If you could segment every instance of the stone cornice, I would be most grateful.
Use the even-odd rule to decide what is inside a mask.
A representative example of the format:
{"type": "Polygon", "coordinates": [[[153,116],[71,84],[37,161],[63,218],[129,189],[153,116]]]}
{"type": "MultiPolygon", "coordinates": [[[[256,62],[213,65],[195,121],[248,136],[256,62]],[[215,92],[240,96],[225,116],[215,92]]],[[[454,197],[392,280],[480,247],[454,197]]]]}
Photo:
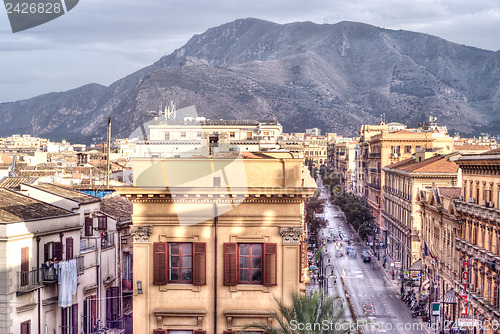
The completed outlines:
{"type": "Polygon", "coordinates": [[[457,211],[468,216],[477,217],[475,218],[487,220],[500,225],[500,210],[493,208],[488,208],[478,204],[465,202],[463,201],[455,200],[455,204],[457,211]]]}

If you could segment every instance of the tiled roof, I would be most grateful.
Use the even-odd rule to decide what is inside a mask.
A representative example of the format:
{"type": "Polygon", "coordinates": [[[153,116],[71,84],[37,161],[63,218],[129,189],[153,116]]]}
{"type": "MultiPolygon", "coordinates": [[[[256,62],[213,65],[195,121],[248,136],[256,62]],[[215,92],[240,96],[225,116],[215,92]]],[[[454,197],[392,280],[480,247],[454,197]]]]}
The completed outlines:
{"type": "Polygon", "coordinates": [[[459,198],[461,194],[461,188],[459,187],[438,187],[439,194],[442,196],[444,196],[454,198],[459,198]]]}
{"type": "Polygon", "coordinates": [[[500,152],[500,148],[496,148],[496,149],[491,150],[484,153],[485,154],[499,154],[500,152]]]}
{"type": "Polygon", "coordinates": [[[34,183],[37,179],[36,177],[5,177],[0,180],[0,188],[5,188],[13,190],[20,190],[20,187],[21,183],[25,183],[30,184],[34,183]]]}
{"type": "Polygon", "coordinates": [[[72,212],[29,197],[28,197],[7,189],[0,189],[0,222],[17,222],[61,216],[66,216],[73,213],[72,212]]]}
{"type": "Polygon", "coordinates": [[[437,155],[428,159],[418,162],[411,158],[386,166],[386,168],[401,170],[409,172],[426,173],[458,173],[458,164],[452,161],[450,161],[444,156],[437,155]]]}
{"type": "Polygon", "coordinates": [[[463,150],[470,151],[486,151],[490,150],[490,147],[486,145],[479,145],[466,144],[462,145],[455,145],[454,148],[455,151],[465,151],[463,150]]]}
{"type": "Polygon", "coordinates": [[[100,210],[104,213],[118,219],[121,222],[131,221],[131,217],[133,209],[133,205],[127,198],[120,196],[115,193],[113,193],[103,198],[101,203],[100,210]]]}
{"type": "Polygon", "coordinates": [[[71,199],[81,204],[87,204],[91,203],[98,202],[101,200],[99,198],[79,192],[80,191],[75,191],[69,188],[64,187],[53,184],[40,184],[36,185],[32,185],[32,187],[46,191],[66,198],[71,199]]]}

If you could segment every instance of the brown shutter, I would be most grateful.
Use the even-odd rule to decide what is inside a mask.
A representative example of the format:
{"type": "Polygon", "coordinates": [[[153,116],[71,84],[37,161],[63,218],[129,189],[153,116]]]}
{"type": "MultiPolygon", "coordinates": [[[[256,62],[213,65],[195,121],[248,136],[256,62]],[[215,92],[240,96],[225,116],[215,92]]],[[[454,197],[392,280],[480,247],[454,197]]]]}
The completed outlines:
{"type": "Polygon", "coordinates": [[[112,298],[111,305],[111,316],[117,316],[112,319],[115,320],[119,315],[120,311],[119,307],[120,303],[120,297],[119,299],[120,294],[119,287],[111,287],[111,294],[112,298]]]}
{"type": "Polygon", "coordinates": [[[202,330],[194,330],[193,334],[206,334],[206,331],[202,330]]]}
{"type": "Polygon", "coordinates": [[[206,243],[202,243],[198,242],[193,245],[194,250],[193,255],[194,255],[193,266],[193,285],[206,285],[206,243]]]}
{"type": "Polygon", "coordinates": [[[47,262],[49,259],[49,251],[50,243],[46,243],[45,245],[44,243],[44,262],[47,262]]]}
{"type": "Polygon", "coordinates": [[[21,248],[21,286],[25,286],[29,284],[29,247],[25,247],[21,248]]]}
{"type": "Polygon", "coordinates": [[[30,320],[29,320],[27,321],[26,321],[22,323],[21,324],[21,334],[30,334],[30,320]]]}
{"type": "Polygon", "coordinates": [[[73,259],[73,238],[69,237],[70,238],[66,238],[66,261],[73,259]]]}
{"type": "Polygon", "coordinates": [[[107,216],[98,216],[98,229],[101,230],[106,230],[107,228],[107,216]]]}
{"type": "Polygon", "coordinates": [[[237,243],[224,243],[224,281],[224,285],[229,286],[233,286],[237,285],[238,281],[238,276],[237,253],[237,243]]]}
{"type": "Polygon", "coordinates": [[[153,330],[153,334],[166,334],[168,333],[167,330],[153,330]]]}
{"type": "Polygon", "coordinates": [[[238,332],[234,331],[223,331],[223,334],[235,334],[238,332]]]}
{"type": "Polygon", "coordinates": [[[78,334],[78,304],[73,304],[71,309],[72,315],[72,334],[78,334]]]}
{"type": "Polygon", "coordinates": [[[85,223],[84,228],[85,232],[85,236],[92,236],[93,234],[93,219],[90,217],[85,217],[85,223]]]}
{"type": "Polygon", "coordinates": [[[264,265],[263,286],[277,286],[277,253],[277,243],[264,243],[264,265]]]}
{"type": "Polygon", "coordinates": [[[154,272],[154,276],[153,285],[165,285],[167,282],[167,260],[168,262],[167,253],[167,243],[163,242],[156,242],[153,244],[154,254],[154,262],[153,266],[154,272]]]}
{"type": "Polygon", "coordinates": [[[63,258],[63,246],[62,242],[53,242],[53,256],[57,257],[57,261],[61,261],[63,258]]]}

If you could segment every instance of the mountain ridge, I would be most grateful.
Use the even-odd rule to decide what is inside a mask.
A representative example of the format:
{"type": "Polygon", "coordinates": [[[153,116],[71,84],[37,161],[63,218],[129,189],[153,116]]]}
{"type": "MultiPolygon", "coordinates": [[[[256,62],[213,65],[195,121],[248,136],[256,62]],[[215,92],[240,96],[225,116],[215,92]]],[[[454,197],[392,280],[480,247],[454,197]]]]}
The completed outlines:
{"type": "Polygon", "coordinates": [[[280,24],[253,18],[246,18],[223,24],[191,37],[186,44],[152,64],[106,86],[90,84],[64,92],[44,94],[30,99],[0,104],[0,116],[7,121],[0,125],[0,136],[19,132],[59,139],[89,141],[102,139],[106,130],[106,117],[114,118],[112,133],[119,137],[126,137],[137,127],[150,119],[152,110],[157,110],[160,104],[172,100],[180,107],[195,104],[201,115],[210,118],[242,119],[275,118],[283,124],[285,132],[302,131],[309,127],[319,127],[326,131],[354,135],[362,123],[377,123],[381,113],[385,113],[388,121],[398,121],[413,126],[427,119],[430,114],[437,115],[439,123],[464,134],[472,135],[484,132],[500,135],[500,53],[457,44],[426,34],[401,30],[392,30],[349,21],[323,25],[307,22],[280,24]],[[12,115],[21,115],[17,120],[12,115]]]}

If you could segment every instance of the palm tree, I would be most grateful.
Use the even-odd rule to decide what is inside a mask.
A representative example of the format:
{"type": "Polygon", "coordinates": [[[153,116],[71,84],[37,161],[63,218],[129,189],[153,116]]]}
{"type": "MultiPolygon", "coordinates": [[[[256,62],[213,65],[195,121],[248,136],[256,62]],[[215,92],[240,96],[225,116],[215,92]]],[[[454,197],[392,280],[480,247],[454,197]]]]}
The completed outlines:
{"type": "Polygon", "coordinates": [[[253,324],[246,327],[256,328],[264,330],[267,334],[312,334],[335,333],[345,333],[346,331],[341,329],[341,318],[344,312],[342,298],[335,296],[330,296],[322,299],[322,292],[318,291],[310,295],[299,294],[294,292],[291,296],[292,302],[290,306],[286,306],[283,302],[275,298],[277,305],[277,311],[273,311],[272,315],[278,324],[278,327],[270,327],[264,323],[253,324]]]}

